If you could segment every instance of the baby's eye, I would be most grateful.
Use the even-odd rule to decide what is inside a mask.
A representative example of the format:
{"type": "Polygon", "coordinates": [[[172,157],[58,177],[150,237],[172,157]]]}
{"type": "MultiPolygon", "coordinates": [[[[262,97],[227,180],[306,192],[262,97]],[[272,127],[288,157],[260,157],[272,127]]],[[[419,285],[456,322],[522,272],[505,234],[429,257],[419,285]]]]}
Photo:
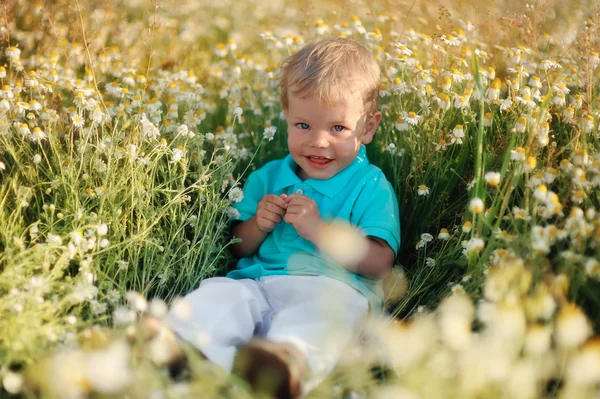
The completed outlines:
{"type": "Polygon", "coordinates": [[[300,129],[305,130],[309,129],[311,127],[308,124],[304,123],[300,123],[296,124],[300,129]]]}
{"type": "Polygon", "coordinates": [[[341,132],[345,130],[345,128],[343,126],[339,125],[335,125],[333,128],[334,131],[337,132],[341,132]]]}

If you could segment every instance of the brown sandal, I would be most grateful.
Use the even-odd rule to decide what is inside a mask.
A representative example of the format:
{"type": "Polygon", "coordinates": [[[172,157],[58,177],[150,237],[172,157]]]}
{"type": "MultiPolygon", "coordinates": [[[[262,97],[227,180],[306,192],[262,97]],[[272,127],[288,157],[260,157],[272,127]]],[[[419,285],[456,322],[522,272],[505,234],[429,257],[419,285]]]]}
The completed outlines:
{"type": "Polygon", "coordinates": [[[254,339],[245,345],[239,348],[233,366],[233,372],[246,380],[255,394],[265,397],[283,399],[299,398],[302,393],[302,382],[306,380],[308,369],[305,358],[301,352],[291,344],[271,341],[264,339],[254,339]]]}

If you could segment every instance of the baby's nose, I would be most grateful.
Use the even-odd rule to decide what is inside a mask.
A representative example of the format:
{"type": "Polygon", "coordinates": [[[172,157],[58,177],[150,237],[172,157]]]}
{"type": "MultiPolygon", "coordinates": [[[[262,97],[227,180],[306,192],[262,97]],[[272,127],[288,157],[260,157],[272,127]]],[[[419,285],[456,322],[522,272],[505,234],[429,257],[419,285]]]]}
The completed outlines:
{"type": "Polygon", "coordinates": [[[317,132],[314,137],[311,143],[312,146],[320,148],[324,148],[328,147],[329,144],[326,133],[319,133],[317,132]]]}

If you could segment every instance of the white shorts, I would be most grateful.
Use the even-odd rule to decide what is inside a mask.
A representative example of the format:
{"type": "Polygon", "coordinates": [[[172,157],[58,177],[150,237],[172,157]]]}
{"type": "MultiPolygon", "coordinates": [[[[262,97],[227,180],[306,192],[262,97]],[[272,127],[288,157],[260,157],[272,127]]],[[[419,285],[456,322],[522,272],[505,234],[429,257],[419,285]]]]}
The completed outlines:
{"type": "Polygon", "coordinates": [[[345,347],[354,335],[360,322],[368,314],[369,306],[367,298],[345,283],[326,276],[267,276],[256,280],[248,279],[236,280],[224,277],[217,277],[204,280],[197,289],[185,296],[192,308],[191,316],[181,320],[172,310],[167,317],[167,321],[178,335],[195,346],[209,359],[227,371],[231,371],[237,347],[247,342],[254,336],[259,335],[271,340],[293,344],[305,355],[311,372],[311,378],[304,387],[306,393],[323,380],[339,360],[345,347]]]}

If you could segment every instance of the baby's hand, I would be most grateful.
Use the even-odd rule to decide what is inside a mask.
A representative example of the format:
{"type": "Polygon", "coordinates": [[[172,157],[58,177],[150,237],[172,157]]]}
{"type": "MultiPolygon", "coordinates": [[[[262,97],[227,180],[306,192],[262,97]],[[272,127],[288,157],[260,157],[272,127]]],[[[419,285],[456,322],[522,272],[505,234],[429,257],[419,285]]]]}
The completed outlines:
{"type": "Polygon", "coordinates": [[[285,222],[293,225],[299,235],[304,238],[312,242],[317,239],[318,233],[324,222],[321,218],[316,202],[309,197],[299,194],[294,194],[286,196],[285,201],[287,204],[287,211],[284,218],[285,222]]]}
{"type": "Polygon", "coordinates": [[[286,209],[287,205],[285,200],[281,197],[273,194],[268,194],[262,198],[257,207],[256,218],[256,222],[259,229],[260,230],[266,233],[273,231],[277,224],[281,222],[286,213],[286,209]]]}

